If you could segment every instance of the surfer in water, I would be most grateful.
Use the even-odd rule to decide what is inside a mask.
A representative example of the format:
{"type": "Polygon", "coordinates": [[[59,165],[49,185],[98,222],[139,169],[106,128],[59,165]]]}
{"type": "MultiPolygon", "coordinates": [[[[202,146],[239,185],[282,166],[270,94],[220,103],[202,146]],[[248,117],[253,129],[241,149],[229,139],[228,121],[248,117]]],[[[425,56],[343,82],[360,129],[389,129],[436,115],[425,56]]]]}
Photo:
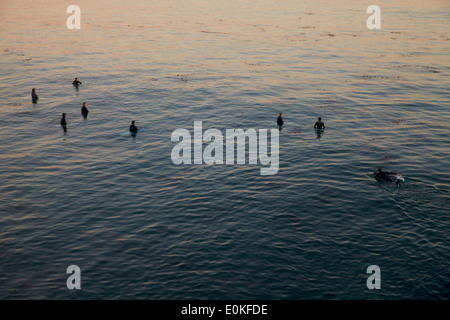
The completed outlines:
{"type": "Polygon", "coordinates": [[[86,106],[88,104],[85,102],[83,102],[83,107],[82,105],[81,112],[82,116],[86,119],[89,111],[86,106]]]}
{"type": "Polygon", "coordinates": [[[66,115],[67,117],[66,113],[62,113],[62,117],[60,123],[65,133],[67,130],[67,126],[66,115]]]}
{"type": "Polygon", "coordinates": [[[66,113],[62,113],[62,117],[60,122],[61,126],[67,126],[66,115],[67,117],[66,113]]]}
{"type": "Polygon", "coordinates": [[[38,101],[37,100],[39,99],[39,97],[36,92],[36,90],[37,89],[33,88],[31,94],[32,100],[34,103],[38,101]]]}
{"type": "Polygon", "coordinates": [[[284,114],[280,113],[277,119],[277,123],[279,127],[280,132],[282,129],[282,127],[284,123],[283,115],[284,114]]]}
{"type": "Polygon", "coordinates": [[[325,129],[325,125],[324,124],[321,120],[321,117],[319,117],[317,122],[315,123],[314,128],[317,129],[321,129],[319,130],[325,129]]]}
{"type": "Polygon", "coordinates": [[[82,84],[82,82],[77,79],[79,78],[75,78],[74,82],[73,80],[73,85],[77,86],[82,84]]]}
{"type": "Polygon", "coordinates": [[[129,130],[132,134],[136,134],[138,131],[139,130],[135,124],[135,121],[132,121],[130,126],[129,130]]]}
{"type": "Polygon", "coordinates": [[[382,169],[380,168],[378,168],[377,172],[374,173],[374,176],[377,181],[390,182],[394,182],[397,184],[404,180],[399,173],[387,172],[382,171],[382,169]],[[388,175],[396,175],[397,180],[394,180],[388,175]]]}

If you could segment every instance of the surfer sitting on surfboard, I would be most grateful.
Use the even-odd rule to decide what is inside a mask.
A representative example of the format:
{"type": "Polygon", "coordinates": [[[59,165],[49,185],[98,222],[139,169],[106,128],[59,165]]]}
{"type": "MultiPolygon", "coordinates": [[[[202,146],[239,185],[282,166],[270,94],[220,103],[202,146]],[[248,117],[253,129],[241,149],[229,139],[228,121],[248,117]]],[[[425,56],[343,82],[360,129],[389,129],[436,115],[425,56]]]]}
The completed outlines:
{"type": "Polygon", "coordinates": [[[62,117],[60,123],[62,127],[67,126],[66,115],[67,117],[66,113],[62,113],[62,117]]]}
{"type": "Polygon", "coordinates": [[[315,123],[314,128],[317,129],[325,129],[325,125],[324,124],[321,120],[321,117],[319,117],[317,122],[315,123]]]}
{"type": "Polygon", "coordinates": [[[88,104],[85,102],[83,102],[83,107],[82,105],[81,112],[82,116],[86,119],[89,112],[89,110],[88,110],[86,105],[88,104]]]}
{"type": "Polygon", "coordinates": [[[284,114],[280,113],[277,119],[277,123],[279,127],[280,132],[282,130],[281,126],[282,127],[284,123],[283,115],[284,114]]]}
{"type": "Polygon", "coordinates": [[[36,89],[34,88],[33,87],[31,95],[32,97],[33,102],[36,102],[39,98],[39,97],[36,92],[36,89]]]}
{"type": "Polygon", "coordinates": [[[132,133],[137,133],[138,129],[136,125],[135,126],[135,121],[132,121],[130,126],[129,131],[132,133]]]}

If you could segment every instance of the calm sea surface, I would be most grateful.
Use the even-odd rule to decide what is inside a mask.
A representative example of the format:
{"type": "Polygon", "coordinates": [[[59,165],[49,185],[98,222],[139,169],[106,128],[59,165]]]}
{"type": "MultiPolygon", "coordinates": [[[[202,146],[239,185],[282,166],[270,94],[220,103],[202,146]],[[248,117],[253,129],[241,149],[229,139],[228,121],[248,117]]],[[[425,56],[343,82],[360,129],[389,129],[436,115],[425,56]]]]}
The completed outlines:
{"type": "Polygon", "coordinates": [[[0,4],[0,299],[450,299],[449,228],[450,182],[450,36],[449,31],[450,9],[449,1],[380,1],[382,30],[367,30],[367,3],[359,1],[251,1],[235,0],[75,1],[81,9],[81,30],[66,29],[67,8],[73,1],[43,1],[8,0],[0,4]],[[276,176],[260,176],[260,165],[173,165],[171,133],[179,127],[192,131],[194,121],[203,121],[203,129],[275,129],[278,112],[284,113],[285,125],[280,134],[280,169],[276,176]],[[401,186],[377,183],[371,175],[378,167],[403,174],[406,182],[401,186]],[[81,268],[82,291],[66,289],[66,268],[73,263],[81,268]],[[382,290],[368,290],[366,269],[370,265],[380,266],[382,290]],[[320,115],[328,128],[319,138],[312,127],[320,115]],[[125,134],[132,119],[144,130],[134,138],[125,134]],[[68,114],[68,130],[65,135],[58,122],[63,111],[68,114]],[[87,102],[90,113],[85,121],[80,114],[81,102],[87,102]],[[38,104],[31,104],[30,93],[33,86],[40,97],[38,104]],[[76,90],[71,83],[76,76],[84,83],[76,90]]]}

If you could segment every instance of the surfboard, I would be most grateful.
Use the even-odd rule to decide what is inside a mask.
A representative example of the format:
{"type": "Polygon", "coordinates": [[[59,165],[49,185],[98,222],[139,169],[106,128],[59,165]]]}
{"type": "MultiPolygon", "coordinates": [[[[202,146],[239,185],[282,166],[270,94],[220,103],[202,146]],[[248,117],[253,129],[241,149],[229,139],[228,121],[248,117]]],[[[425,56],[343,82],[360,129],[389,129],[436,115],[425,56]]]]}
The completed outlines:
{"type": "Polygon", "coordinates": [[[123,132],[119,134],[121,135],[129,135],[136,134],[140,132],[144,132],[147,130],[144,128],[142,128],[137,131],[139,132],[133,132],[133,133],[129,131],[123,132]]]}

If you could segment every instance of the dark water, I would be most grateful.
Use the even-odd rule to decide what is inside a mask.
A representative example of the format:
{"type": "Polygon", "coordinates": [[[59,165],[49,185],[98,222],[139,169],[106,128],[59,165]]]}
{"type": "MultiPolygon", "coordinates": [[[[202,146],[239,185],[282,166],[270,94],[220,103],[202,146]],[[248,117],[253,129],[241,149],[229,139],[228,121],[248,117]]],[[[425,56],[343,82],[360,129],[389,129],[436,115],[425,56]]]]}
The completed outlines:
{"type": "Polygon", "coordinates": [[[365,27],[366,8],[355,2],[261,3],[257,6],[240,2],[168,1],[123,3],[110,9],[105,1],[78,2],[83,11],[82,30],[72,32],[65,27],[66,4],[50,6],[45,0],[33,10],[23,1],[7,1],[1,5],[0,112],[0,299],[448,299],[450,286],[449,243],[449,124],[450,120],[448,6],[439,1],[427,7],[414,7],[402,2],[380,2],[383,11],[382,30],[372,32],[365,27]],[[280,134],[280,169],[276,176],[260,176],[260,165],[174,165],[171,160],[171,133],[178,128],[193,130],[193,121],[203,121],[203,129],[254,128],[276,128],[276,116],[283,111],[286,124],[280,134]],[[402,173],[406,181],[400,186],[377,183],[370,174],[378,168],[402,173]],[[81,268],[82,291],[66,289],[66,267],[75,264],[81,268]],[[381,267],[381,290],[366,289],[366,269],[370,264],[381,267]],[[124,134],[131,120],[146,130],[134,137],[124,134]],[[319,139],[312,127],[319,115],[328,127],[319,139]],[[58,122],[62,112],[68,113],[68,130],[65,135],[58,122]],[[80,107],[85,100],[91,113],[85,121],[80,115],[80,107]],[[32,105],[29,95],[32,87],[38,88],[39,102],[32,105]],[[76,90],[70,83],[76,75],[84,83],[76,90]]]}

